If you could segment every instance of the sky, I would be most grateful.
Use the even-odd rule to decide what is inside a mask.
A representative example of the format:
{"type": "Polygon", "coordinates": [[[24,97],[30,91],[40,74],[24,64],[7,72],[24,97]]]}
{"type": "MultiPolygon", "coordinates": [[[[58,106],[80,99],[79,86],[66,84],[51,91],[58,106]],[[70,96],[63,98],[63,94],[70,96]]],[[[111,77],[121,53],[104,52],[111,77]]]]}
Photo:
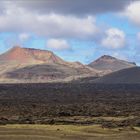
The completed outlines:
{"type": "Polygon", "coordinates": [[[0,53],[4,52],[16,45],[28,48],[34,48],[48,50],[52,51],[59,56],[64,59],[68,61],[79,61],[85,64],[89,63],[103,55],[109,55],[125,60],[138,63],[136,65],[140,65],[140,9],[140,0],[0,0],[0,53]]]}

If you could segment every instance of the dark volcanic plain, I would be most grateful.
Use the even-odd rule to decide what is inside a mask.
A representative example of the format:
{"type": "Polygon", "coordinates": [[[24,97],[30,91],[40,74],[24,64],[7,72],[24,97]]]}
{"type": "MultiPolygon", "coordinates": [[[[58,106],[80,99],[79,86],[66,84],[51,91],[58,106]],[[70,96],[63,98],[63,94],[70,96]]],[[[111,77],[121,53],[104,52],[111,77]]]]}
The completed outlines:
{"type": "Polygon", "coordinates": [[[66,124],[101,124],[106,127],[125,126],[140,126],[140,84],[99,84],[72,82],[74,83],[61,83],[39,84],[0,84],[0,123],[3,124],[14,124],[12,123],[21,124],[66,124]],[[122,116],[129,119],[118,121],[107,121],[100,119],[95,120],[89,119],[94,117],[119,117],[122,116]],[[74,116],[81,117],[87,117],[88,119],[73,119],[74,116]]]}

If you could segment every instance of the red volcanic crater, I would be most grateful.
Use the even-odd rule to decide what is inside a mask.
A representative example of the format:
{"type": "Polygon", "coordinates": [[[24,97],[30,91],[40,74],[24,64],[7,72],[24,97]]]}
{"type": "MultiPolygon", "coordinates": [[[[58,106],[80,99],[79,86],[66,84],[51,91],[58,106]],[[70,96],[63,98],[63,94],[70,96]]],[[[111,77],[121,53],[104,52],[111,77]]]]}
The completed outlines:
{"type": "Polygon", "coordinates": [[[37,62],[52,63],[64,63],[64,61],[60,58],[55,55],[52,52],[45,50],[46,51],[42,50],[27,48],[22,48],[18,46],[16,46],[14,47],[7,52],[3,54],[0,56],[0,60],[7,61],[13,61],[22,63],[37,62]]]}

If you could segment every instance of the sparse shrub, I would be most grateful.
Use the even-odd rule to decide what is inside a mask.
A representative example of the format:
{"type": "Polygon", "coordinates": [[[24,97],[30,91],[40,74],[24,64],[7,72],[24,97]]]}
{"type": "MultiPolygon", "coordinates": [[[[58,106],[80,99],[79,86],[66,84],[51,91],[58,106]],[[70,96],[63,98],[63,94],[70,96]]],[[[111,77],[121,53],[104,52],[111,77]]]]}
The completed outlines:
{"type": "Polygon", "coordinates": [[[117,128],[118,127],[115,122],[105,122],[102,124],[102,128],[117,128]]]}
{"type": "Polygon", "coordinates": [[[8,119],[3,117],[1,118],[0,119],[0,125],[6,125],[8,123],[8,119]]]}

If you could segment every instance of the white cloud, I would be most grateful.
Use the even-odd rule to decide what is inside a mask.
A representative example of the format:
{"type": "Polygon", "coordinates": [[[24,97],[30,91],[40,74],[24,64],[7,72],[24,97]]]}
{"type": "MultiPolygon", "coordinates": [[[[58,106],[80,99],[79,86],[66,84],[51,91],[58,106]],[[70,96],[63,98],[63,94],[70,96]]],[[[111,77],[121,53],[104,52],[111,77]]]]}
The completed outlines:
{"type": "Polygon", "coordinates": [[[140,42],[140,31],[137,35],[137,38],[140,42]]]}
{"type": "Polygon", "coordinates": [[[30,38],[30,34],[26,33],[22,33],[20,34],[19,35],[19,40],[21,41],[25,41],[29,39],[30,38]]]}
{"type": "Polygon", "coordinates": [[[116,49],[124,47],[126,42],[125,33],[123,31],[116,28],[112,28],[108,29],[105,33],[106,37],[101,41],[101,45],[107,48],[116,49]]]}
{"type": "Polygon", "coordinates": [[[128,6],[126,8],[123,14],[124,15],[128,17],[131,21],[140,26],[140,1],[136,1],[132,3],[128,6]]]}
{"type": "Polygon", "coordinates": [[[87,38],[92,37],[97,34],[98,30],[97,26],[96,25],[96,21],[94,17],[93,16],[83,17],[69,16],[52,13],[42,14],[44,13],[38,13],[34,11],[28,10],[21,7],[18,7],[12,3],[7,3],[5,6],[5,11],[4,9],[3,14],[0,15],[0,31],[6,32],[17,32],[22,33],[27,32],[34,33],[38,35],[50,37],[61,38],[80,38],[84,39],[87,38]]]}
{"type": "Polygon", "coordinates": [[[127,55],[126,57],[122,52],[122,54],[119,52],[114,52],[112,55],[112,56],[122,60],[124,60],[128,61],[127,55]]]}
{"type": "Polygon", "coordinates": [[[70,49],[70,47],[67,41],[62,39],[51,39],[47,41],[47,48],[48,48],[55,50],[59,50],[57,51],[61,50],[65,50],[70,49]]]}

